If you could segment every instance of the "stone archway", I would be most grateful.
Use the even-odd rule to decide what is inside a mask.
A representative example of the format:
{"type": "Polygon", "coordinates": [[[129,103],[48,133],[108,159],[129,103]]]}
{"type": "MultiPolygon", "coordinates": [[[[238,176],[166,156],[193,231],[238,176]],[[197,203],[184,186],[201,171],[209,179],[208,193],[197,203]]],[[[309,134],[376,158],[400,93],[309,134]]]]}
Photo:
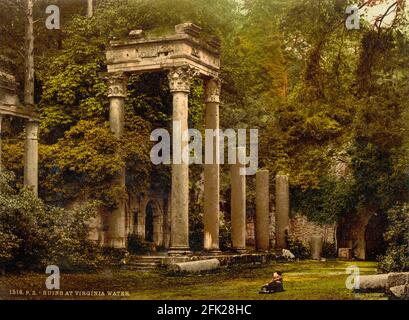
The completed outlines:
{"type": "Polygon", "coordinates": [[[141,215],[137,221],[139,225],[138,230],[143,231],[139,234],[148,242],[152,243],[159,247],[163,247],[165,245],[164,240],[164,222],[165,224],[164,210],[163,210],[159,200],[150,198],[147,198],[143,203],[141,209],[141,215]]]}
{"type": "Polygon", "coordinates": [[[152,202],[149,202],[146,207],[145,212],[145,240],[148,242],[154,242],[154,211],[153,207],[152,202]]]}
{"type": "Polygon", "coordinates": [[[383,236],[386,229],[387,223],[387,219],[385,215],[381,214],[374,214],[371,218],[366,228],[365,234],[366,250],[366,259],[375,261],[379,255],[384,254],[386,250],[386,244],[383,236]]]}
{"type": "Polygon", "coordinates": [[[338,248],[351,248],[352,250],[353,257],[360,260],[367,260],[368,258],[372,258],[370,252],[374,250],[374,244],[370,238],[373,236],[372,232],[374,229],[371,224],[378,215],[373,208],[368,207],[360,209],[358,213],[353,214],[349,214],[342,218],[338,225],[337,232],[337,240],[338,248]]]}

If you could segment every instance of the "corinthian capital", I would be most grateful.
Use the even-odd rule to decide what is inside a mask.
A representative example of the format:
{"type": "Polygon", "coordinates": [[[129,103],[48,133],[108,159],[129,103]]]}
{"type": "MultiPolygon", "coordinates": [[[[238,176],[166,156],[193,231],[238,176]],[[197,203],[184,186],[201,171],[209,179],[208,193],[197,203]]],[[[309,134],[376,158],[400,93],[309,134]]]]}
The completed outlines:
{"type": "Polygon", "coordinates": [[[180,66],[182,67],[177,67],[170,70],[168,74],[169,84],[171,92],[190,92],[190,90],[191,82],[194,76],[197,75],[197,70],[189,66],[180,66]]]}
{"type": "Polygon", "coordinates": [[[220,101],[221,86],[221,82],[219,78],[214,78],[209,80],[206,84],[205,93],[205,102],[208,103],[219,103],[220,101]]]}
{"type": "Polygon", "coordinates": [[[107,79],[108,83],[108,97],[126,98],[127,88],[127,80],[128,80],[126,75],[122,73],[116,73],[114,74],[110,74],[107,79]]]}

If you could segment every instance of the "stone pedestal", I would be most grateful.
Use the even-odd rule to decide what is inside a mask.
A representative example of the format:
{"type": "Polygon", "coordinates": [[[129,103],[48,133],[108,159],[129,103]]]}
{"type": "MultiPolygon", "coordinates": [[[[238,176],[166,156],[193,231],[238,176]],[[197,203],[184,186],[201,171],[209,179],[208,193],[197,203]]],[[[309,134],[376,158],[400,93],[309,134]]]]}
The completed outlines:
{"type": "MultiPolygon", "coordinates": [[[[246,176],[240,174],[240,169],[246,167],[237,160],[236,164],[231,166],[231,220],[232,228],[231,232],[232,240],[232,249],[240,253],[244,253],[246,250],[246,176]]],[[[244,159],[245,154],[245,148],[241,147],[237,149],[237,159],[244,159]],[[239,154],[244,155],[244,156],[239,156],[239,154]]]]}
{"type": "Polygon", "coordinates": [[[38,122],[29,120],[26,123],[26,134],[24,154],[24,183],[25,187],[31,190],[38,197],[38,122]]]}
{"type": "MultiPolygon", "coordinates": [[[[217,132],[212,141],[213,147],[212,164],[205,164],[204,167],[204,250],[216,254],[220,252],[219,247],[219,225],[220,203],[220,182],[219,159],[219,133],[217,132]]],[[[206,102],[205,129],[219,130],[219,122],[220,84],[218,80],[213,79],[207,82],[205,96],[206,102]]]]}
{"type": "Polygon", "coordinates": [[[289,177],[286,175],[278,174],[276,177],[276,249],[280,250],[287,248],[286,235],[289,231],[290,225],[290,208],[289,185],[289,177]]]}
{"type": "Polygon", "coordinates": [[[171,204],[171,234],[169,254],[174,255],[182,255],[190,253],[189,238],[189,164],[187,163],[189,155],[187,147],[188,143],[187,139],[183,139],[183,133],[188,130],[188,95],[190,91],[190,86],[192,78],[195,74],[194,69],[185,66],[175,68],[169,71],[168,75],[171,92],[173,96],[173,130],[172,134],[173,154],[172,179],[171,204]]]}
{"type": "MultiPolygon", "coordinates": [[[[110,112],[109,116],[110,124],[110,128],[115,137],[119,139],[123,135],[125,123],[124,116],[124,106],[127,89],[127,77],[123,74],[113,74],[108,78],[109,89],[108,94],[110,101],[110,112]]],[[[117,200],[117,208],[113,209],[108,218],[108,230],[107,239],[108,245],[114,248],[126,248],[126,221],[125,202],[124,195],[120,195],[117,200]]],[[[116,183],[120,186],[122,191],[125,193],[126,186],[125,183],[125,167],[121,169],[121,170],[116,179],[116,183]]]]}
{"type": "Polygon", "coordinates": [[[270,248],[269,225],[270,225],[269,216],[269,170],[263,170],[256,173],[256,216],[255,221],[256,249],[260,251],[268,251],[270,248]]]}
{"type": "Polygon", "coordinates": [[[313,260],[321,260],[322,254],[323,244],[323,240],[322,236],[312,236],[309,241],[310,245],[311,255],[313,260]]]}

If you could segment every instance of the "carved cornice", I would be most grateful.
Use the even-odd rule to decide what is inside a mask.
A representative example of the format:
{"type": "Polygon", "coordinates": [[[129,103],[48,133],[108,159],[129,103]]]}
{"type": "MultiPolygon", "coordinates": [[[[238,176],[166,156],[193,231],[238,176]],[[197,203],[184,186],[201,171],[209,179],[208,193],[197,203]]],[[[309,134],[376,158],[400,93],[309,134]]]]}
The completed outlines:
{"type": "Polygon", "coordinates": [[[197,70],[187,65],[185,66],[177,67],[170,70],[168,74],[169,85],[170,87],[171,92],[185,92],[189,93],[190,92],[191,82],[194,76],[198,74],[197,70]]]}
{"type": "Polygon", "coordinates": [[[220,103],[221,86],[221,82],[220,79],[215,78],[209,80],[206,85],[205,94],[205,102],[208,103],[220,103]]]}
{"type": "Polygon", "coordinates": [[[116,73],[114,74],[110,74],[107,79],[108,85],[108,97],[113,98],[125,98],[127,94],[127,85],[128,79],[126,75],[122,73],[116,73]]]}

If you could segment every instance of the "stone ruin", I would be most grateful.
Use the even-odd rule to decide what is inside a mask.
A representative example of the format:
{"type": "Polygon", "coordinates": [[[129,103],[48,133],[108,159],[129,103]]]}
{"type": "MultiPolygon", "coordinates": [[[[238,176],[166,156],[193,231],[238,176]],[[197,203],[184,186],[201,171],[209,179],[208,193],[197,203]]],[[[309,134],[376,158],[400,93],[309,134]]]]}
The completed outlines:
{"type": "Polygon", "coordinates": [[[1,156],[2,130],[2,120],[6,117],[17,117],[25,120],[25,131],[26,135],[24,157],[24,185],[33,191],[37,196],[38,190],[38,125],[39,117],[32,107],[25,106],[21,103],[17,93],[17,83],[14,74],[15,67],[13,62],[4,56],[0,56],[0,171],[2,167],[1,156]]]}
{"type": "MultiPolygon", "coordinates": [[[[124,132],[125,116],[124,105],[127,94],[127,78],[134,73],[157,72],[167,72],[173,101],[173,120],[182,122],[182,130],[188,127],[188,97],[193,77],[200,77],[205,82],[205,127],[213,130],[219,128],[220,81],[220,45],[218,39],[203,36],[199,27],[189,23],[176,26],[173,34],[160,37],[146,35],[142,30],[131,31],[127,39],[111,41],[106,53],[108,68],[107,77],[110,106],[110,128],[118,139],[124,132]]],[[[157,247],[168,248],[171,255],[184,255],[190,253],[189,242],[189,167],[184,164],[173,164],[172,169],[172,190],[170,195],[160,191],[153,191],[145,195],[128,195],[127,199],[118,199],[119,206],[113,211],[102,211],[93,224],[91,238],[103,245],[119,248],[126,248],[128,234],[138,234],[157,247]]],[[[315,253],[315,258],[320,259],[322,240],[330,241],[335,239],[334,226],[322,227],[311,224],[303,218],[290,218],[289,180],[287,175],[281,174],[276,176],[275,214],[271,214],[270,207],[269,172],[262,170],[256,174],[256,207],[254,221],[250,222],[246,219],[246,177],[239,174],[241,164],[231,167],[232,197],[231,201],[232,237],[232,249],[244,254],[251,232],[256,249],[262,252],[267,251],[274,247],[280,250],[286,248],[286,233],[292,233],[301,236],[306,242],[312,240],[311,246],[315,253]]],[[[4,57],[0,57],[0,134],[2,119],[6,117],[19,117],[26,121],[25,162],[24,183],[37,194],[38,184],[38,114],[31,108],[23,105],[18,97],[13,63],[4,57]]],[[[204,165],[204,251],[210,254],[219,254],[220,194],[220,169],[218,164],[204,165]]],[[[125,189],[125,167],[115,181],[125,189]]],[[[342,238],[341,246],[353,249],[353,240],[342,238]]],[[[361,239],[358,257],[365,257],[364,251],[365,241],[361,239]]],[[[213,142],[214,146],[220,141],[216,135],[213,142]]],[[[363,223],[363,229],[368,225],[363,223]]]]}

